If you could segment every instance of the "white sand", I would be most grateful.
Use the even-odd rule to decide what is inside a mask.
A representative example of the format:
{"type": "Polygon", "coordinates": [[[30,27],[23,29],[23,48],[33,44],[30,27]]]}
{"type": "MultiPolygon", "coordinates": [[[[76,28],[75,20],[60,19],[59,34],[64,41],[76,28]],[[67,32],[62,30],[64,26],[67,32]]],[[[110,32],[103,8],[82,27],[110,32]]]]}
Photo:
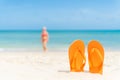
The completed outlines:
{"type": "MultiPolygon", "coordinates": [[[[68,53],[66,52],[49,52],[45,53],[35,52],[0,52],[0,80],[120,80],[120,75],[119,77],[120,71],[120,52],[105,52],[105,56],[104,65],[103,75],[97,74],[95,74],[89,73],[89,69],[88,62],[86,63],[85,68],[85,72],[70,72],[69,69],[68,53]]],[[[87,55],[86,53],[86,57],[87,59],[87,55]]]]}

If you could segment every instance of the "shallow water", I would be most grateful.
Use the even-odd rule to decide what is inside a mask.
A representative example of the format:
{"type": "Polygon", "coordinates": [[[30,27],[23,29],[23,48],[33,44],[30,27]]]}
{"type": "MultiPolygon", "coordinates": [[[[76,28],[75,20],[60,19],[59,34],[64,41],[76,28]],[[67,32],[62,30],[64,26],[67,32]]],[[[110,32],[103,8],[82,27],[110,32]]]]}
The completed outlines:
{"type": "MultiPolygon", "coordinates": [[[[119,51],[120,47],[120,30],[48,30],[49,35],[48,50],[51,51],[67,51],[68,49],[68,48],[73,41],[79,39],[84,41],[86,48],[88,43],[91,40],[97,40],[102,44],[105,49],[105,50],[110,51],[114,51],[112,50],[117,51],[115,50],[119,51]]],[[[24,50],[29,51],[42,51],[41,38],[40,33],[41,35],[41,30],[33,30],[29,31],[25,30],[15,30],[17,31],[13,30],[9,31],[5,30],[1,30],[3,31],[0,31],[0,51],[26,51],[24,50]]]]}

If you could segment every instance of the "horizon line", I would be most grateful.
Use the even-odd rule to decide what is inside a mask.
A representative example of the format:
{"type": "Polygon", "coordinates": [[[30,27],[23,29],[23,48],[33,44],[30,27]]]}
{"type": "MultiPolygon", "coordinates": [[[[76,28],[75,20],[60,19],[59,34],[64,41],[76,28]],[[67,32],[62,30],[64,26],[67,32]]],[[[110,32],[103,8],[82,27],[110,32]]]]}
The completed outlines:
{"type": "MultiPolygon", "coordinates": [[[[111,30],[116,31],[120,31],[120,29],[46,29],[49,31],[67,31],[65,30],[70,31],[105,31],[103,30],[108,31],[113,31],[111,30]]],[[[39,29],[0,29],[0,31],[41,31],[42,29],[37,30],[39,29]]]]}

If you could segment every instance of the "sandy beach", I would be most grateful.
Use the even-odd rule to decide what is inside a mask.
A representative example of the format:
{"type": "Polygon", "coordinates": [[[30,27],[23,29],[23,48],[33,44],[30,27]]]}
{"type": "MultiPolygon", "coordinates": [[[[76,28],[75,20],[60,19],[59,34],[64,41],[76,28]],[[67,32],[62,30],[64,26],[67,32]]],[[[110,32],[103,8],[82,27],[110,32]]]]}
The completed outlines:
{"type": "MultiPolygon", "coordinates": [[[[70,72],[69,68],[68,53],[66,52],[45,52],[47,53],[39,52],[0,52],[0,80],[119,80],[120,78],[119,73],[120,75],[120,60],[119,56],[120,56],[119,52],[105,52],[105,57],[103,71],[103,75],[97,74],[95,74],[89,73],[89,69],[88,62],[87,60],[84,70],[86,71],[82,72],[70,72]]],[[[86,60],[87,58],[87,52],[86,54],[86,60]]]]}

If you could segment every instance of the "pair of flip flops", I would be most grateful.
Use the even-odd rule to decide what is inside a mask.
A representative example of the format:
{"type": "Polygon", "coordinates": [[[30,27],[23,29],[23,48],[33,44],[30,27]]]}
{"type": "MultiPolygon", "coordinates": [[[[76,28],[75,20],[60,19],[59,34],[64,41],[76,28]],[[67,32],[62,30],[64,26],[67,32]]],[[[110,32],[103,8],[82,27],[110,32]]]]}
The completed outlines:
{"type": "MultiPolygon", "coordinates": [[[[70,45],[69,50],[69,59],[70,67],[70,71],[75,72],[82,72],[84,71],[84,67],[86,62],[85,51],[85,46],[83,41],[81,40],[77,40],[75,41],[70,45]]],[[[88,47],[88,58],[89,68],[89,72],[93,73],[97,73],[102,74],[103,70],[104,53],[104,50],[102,46],[98,41],[93,40],[89,42],[88,47]]]]}

